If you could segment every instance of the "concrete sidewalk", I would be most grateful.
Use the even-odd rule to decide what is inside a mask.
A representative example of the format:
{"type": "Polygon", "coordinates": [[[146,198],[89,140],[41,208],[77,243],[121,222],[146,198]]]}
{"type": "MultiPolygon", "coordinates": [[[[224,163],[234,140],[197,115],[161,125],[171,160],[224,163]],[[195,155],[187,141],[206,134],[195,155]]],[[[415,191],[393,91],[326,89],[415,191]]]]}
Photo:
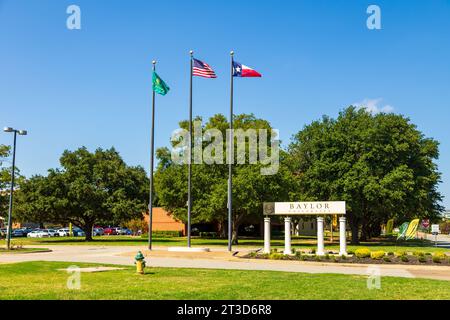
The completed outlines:
{"type": "Polygon", "coordinates": [[[415,265],[411,266],[399,265],[369,265],[292,261],[262,260],[239,258],[246,252],[240,252],[236,257],[222,249],[213,249],[208,253],[170,253],[165,247],[155,248],[151,253],[145,247],[129,246],[63,246],[46,246],[53,252],[45,253],[11,254],[0,254],[0,263],[12,263],[28,261],[63,261],[77,263],[83,262],[103,264],[134,265],[134,256],[140,249],[146,256],[147,266],[152,267],[217,269],[244,270],[257,270],[291,272],[308,273],[326,273],[356,275],[372,275],[374,270],[382,276],[389,276],[409,278],[422,278],[444,280],[450,281],[450,266],[421,266],[415,265]]]}

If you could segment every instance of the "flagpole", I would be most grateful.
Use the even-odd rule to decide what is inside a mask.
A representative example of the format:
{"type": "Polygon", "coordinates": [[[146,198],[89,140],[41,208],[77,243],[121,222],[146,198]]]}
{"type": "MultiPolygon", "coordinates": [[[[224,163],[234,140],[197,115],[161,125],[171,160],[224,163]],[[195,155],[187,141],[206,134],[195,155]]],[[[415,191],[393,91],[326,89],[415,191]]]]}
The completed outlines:
{"type": "Polygon", "coordinates": [[[191,49],[190,54],[190,93],[189,116],[189,149],[188,172],[188,220],[187,225],[188,223],[187,230],[187,246],[191,248],[191,217],[192,203],[191,186],[192,180],[191,182],[192,170],[191,164],[192,162],[192,101],[193,79],[193,52],[191,49]]]}
{"type": "MultiPolygon", "coordinates": [[[[149,233],[148,246],[149,250],[152,250],[152,231],[153,197],[153,181],[154,159],[154,135],[155,113],[155,91],[152,87],[152,109],[151,132],[151,145],[150,150],[151,154],[150,161],[150,181],[149,204],[148,206],[149,210],[149,233]]],[[[157,71],[156,70],[156,60],[152,60],[153,68],[153,72],[157,71]]]]}
{"type": "Polygon", "coordinates": [[[234,83],[233,70],[233,61],[234,51],[230,52],[231,59],[230,92],[230,111],[229,130],[230,128],[229,136],[229,150],[228,148],[229,156],[229,168],[228,189],[228,251],[232,251],[232,164],[234,159],[233,155],[234,151],[233,134],[233,88],[234,83]]]}

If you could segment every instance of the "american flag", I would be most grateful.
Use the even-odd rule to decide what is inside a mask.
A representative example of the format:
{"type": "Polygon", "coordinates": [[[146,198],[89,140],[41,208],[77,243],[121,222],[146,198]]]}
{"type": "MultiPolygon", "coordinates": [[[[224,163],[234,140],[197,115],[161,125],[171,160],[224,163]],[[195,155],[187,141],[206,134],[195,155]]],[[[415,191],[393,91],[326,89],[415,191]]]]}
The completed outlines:
{"type": "Polygon", "coordinates": [[[201,61],[194,58],[193,61],[193,68],[192,72],[193,76],[196,76],[208,78],[217,78],[216,74],[214,72],[209,65],[201,61]]]}

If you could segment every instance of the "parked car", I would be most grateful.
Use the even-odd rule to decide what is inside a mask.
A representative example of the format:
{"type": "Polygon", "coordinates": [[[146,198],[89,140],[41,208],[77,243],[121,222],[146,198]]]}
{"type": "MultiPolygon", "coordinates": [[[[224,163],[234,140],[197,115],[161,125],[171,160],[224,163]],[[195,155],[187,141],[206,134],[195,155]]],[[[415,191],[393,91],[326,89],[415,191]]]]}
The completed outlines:
{"type": "Polygon", "coordinates": [[[34,230],[30,228],[22,228],[21,230],[23,231],[24,235],[25,238],[28,234],[29,233],[34,230]]]}
{"type": "Polygon", "coordinates": [[[100,236],[104,235],[104,229],[100,227],[98,228],[94,228],[93,231],[93,236],[100,236]]]}
{"type": "Polygon", "coordinates": [[[43,230],[43,231],[48,233],[50,236],[51,237],[59,237],[59,233],[54,229],[47,229],[43,230]]]}
{"type": "Polygon", "coordinates": [[[113,228],[115,229],[117,234],[120,235],[127,235],[131,234],[131,231],[126,228],[116,227],[118,228],[113,228]]]}
{"type": "Polygon", "coordinates": [[[104,229],[104,234],[107,235],[117,235],[117,232],[115,228],[108,228],[110,227],[104,229]]]}
{"type": "Polygon", "coordinates": [[[45,230],[35,230],[28,233],[27,237],[30,238],[39,238],[50,237],[50,233],[45,230]]]}
{"type": "Polygon", "coordinates": [[[73,228],[72,230],[74,238],[75,237],[83,237],[85,236],[85,232],[82,229],[78,228],[73,228]]]}
{"type": "Polygon", "coordinates": [[[56,231],[60,237],[66,237],[70,236],[70,232],[69,228],[63,228],[56,230],[56,231]]]}
{"type": "Polygon", "coordinates": [[[26,237],[26,233],[21,229],[16,229],[12,231],[11,236],[14,237],[26,237]]]}
{"type": "Polygon", "coordinates": [[[38,238],[39,236],[40,230],[33,230],[35,231],[30,231],[32,232],[28,233],[27,237],[30,238],[38,238]]]}

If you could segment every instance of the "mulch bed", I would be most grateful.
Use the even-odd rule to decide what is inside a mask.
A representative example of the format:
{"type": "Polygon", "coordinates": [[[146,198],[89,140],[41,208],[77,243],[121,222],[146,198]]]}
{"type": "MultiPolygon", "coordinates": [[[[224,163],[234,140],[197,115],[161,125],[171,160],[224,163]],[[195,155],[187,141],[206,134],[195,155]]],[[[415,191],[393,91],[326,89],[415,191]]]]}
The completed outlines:
{"type": "Polygon", "coordinates": [[[370,264],[380,264],[391,265],[395,264],[408,265],[423,265],[446,266],[450,266],[450,261],[449,257],[442,259],[440,263],[432,262],[432,256],[425,255],[426,262],[420,262],[418,256],[408,255],[408,261],[402,261],[401,257],[387,256],[390,260],[390,262],[380,259],[362,258],[358,258],[355,256],[347,256],[345,259],[339,256],[328,255],[328,259],[326,256],[322,256],[306,255],[304,254],[299,257],[294,255],[283,255],[276,259],[269,259],[268,254],[247,254],[241,258],[249,259],[272,260],[302,261],[309,262],[337,263],[341,263],[370,264]]]}

